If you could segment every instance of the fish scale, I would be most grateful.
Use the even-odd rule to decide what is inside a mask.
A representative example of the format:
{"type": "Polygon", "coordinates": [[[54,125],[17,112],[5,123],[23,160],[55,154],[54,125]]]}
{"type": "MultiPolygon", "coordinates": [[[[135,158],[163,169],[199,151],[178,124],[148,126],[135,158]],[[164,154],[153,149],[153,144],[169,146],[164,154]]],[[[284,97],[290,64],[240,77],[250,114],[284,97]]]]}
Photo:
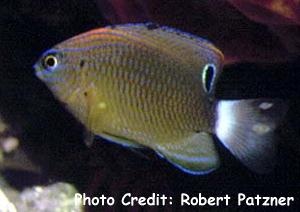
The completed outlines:
{"type": "MultiPolygon", "coordinates": [[[[136,95],[135,94],[134,90],[135,91],[137,90],[136,86],[127,86],[132,89],[126,93],[126,92],[123,94],[125,99],[137,100],[137,101],[141,99],[139,98],[131,98],[136,95]]],[[[164,126],[163,120],[160,121],[159,118],[161,114],[159,112],[161,111],[157,110],[154,110],[155,112],[158,111],[158,112],[153,114],[149,113],[150,117],[154,117],[154,120],[158,120],[156,124],[160,123],[164,126]]],[[[135,122],[138,122],[138,120],[144,117],[146,113],[143,112],[145,111],[139,111],[137,107],[136,110],[138,111],[134,111],[133,115],[134,114],[138,114],[141,116],[136,116],[134,120],[131,121],[135,122]]],[[[158,99],[162,96],[160,94],[157,99],[154,95],[153,98],[152,102],[148,102],[148,105],[155,104],[155,101],[161,101],[158,99]]],[[[116,72],[118,70],[114,70],[114,72],[112,72],[116,74],[116,76],[120,76],[118,74],[124,73],[124,70],[128,70],[123,67],[122,71],[116,72]]],[[[140,103],[140,105],[143,105],[143,102],[133,102],[132,104],[137,105],[140,103]]],[[[154,83],[152,83],[153,88],[157,88],[157,85],[154,83]]],[[[145,90],[145,95],[149,95],[147,91],[149,90],[145,90]]],[[[162,110],[162,114],[163,113],[166,111],[164,107],[162,110]]],[[[181,103],[179,101],[177,105],[184,105],[181,103]]],[[[131,66],[127,69],[132,70],[133,70],[131,66]]],[[[118,82],[115,84],[121,84],[123,83],[118,82]]],[[[172,117],[166,117],[168,118],[172,120],[172,117]]],[[[170,80],[170,83],[175,82],[170,80]]],[[[128,117],[127,120],[130,120],[130,117],[128,117]]],[[[118,99],[115,97],[111,97],[116,99],[118,99]]],[[[139,76],[137,75],[131,75],[134,76],[139,76]]],[[[179,122],[177,123],[181,123],[183,122],[179,122]]],[[[176,85],[175,83],[173,86],[176,85]]],[[[164,119],[167,120],[169,119],[164,119]]]]}
{"type": "MultiPolygon", "coordinates": [[[[134,70],[139,70],[135,68],[139,68],[141,66],[135,65],[136,61],[145,61],[147,55],[151,55],[151,52],[142,54],[143,50],[142,46],[135,44],[134,46],[129,44],[127,40],[120,43],[120,37],[112,43],[116,45],[105,46],[104,48],[108,47],[108,51],[103,51],[103,48],[99,47],[102,49],[102,57],[104,53],[115,55],[115,57],[110,58],[111,62],[114,66],[118,66],[118,61],[122,64],[123,68],[119,71],[115,69],[110,73],[112,78],[117,78],[120,74],[124,73],[124,70],[130,70],[129,78],[123,80],[134,81],[134,77],[139,80],[139,72],[135,73],[134,70]],[[135,59],[129,57],[135,53],[133,52],[139,52],[139,55],[135,55],[135,59]],[[126,50],[126,51],[122,53],[122,50],[126,50]],[[123,57],[124,54],[127,57],[123,57]],[[128,68],[126,69],[124,67],[128,68]]],[[[174,122],[179,124],[172,127],[174,128],[172,131],[183,128],[187,129],[187,125],[191,125],[186,123],[184,119],[189,119],[188,122],[189,123],[196,120],[190,119],[199,113],[189,114],[188,107],[169,107],[172,113],[167,113],[168,109],[167,111],[164,107],[162,110],[153,110],[152,113],[148,114],[150,116],[150,120],[156,120],[156,126],[159,126],[159,129],[162,129],[164,133],[171,129],[163,126],[171,126],[174,122]],[[184,117],[178,117],[174,121],[174,114],[180,114],[187,115],[184,117]],[[161,120],[160,116],[165,117],[161,120]]],[[[166,65],[166,67],[158,67],[150,71],[154,77],[162,76],[159,74],[154,74],[159,70],[163,70],[171,74],[166,75],[162,75],[167,78],[163,78],[161,83],[151,83],[150,88],[153,90],[157,90],[157,87],[163,84],[165,85],[169,85],[169,88],[165,86],[165,95],[168,97],[174,96],[172,90],[172,89],[176,89],[181,85],[176,82],[181,80],[172,78],[172,71],[167,69],[171,69],[166,65]]],[[[140,119],[145,120],[145,114],[142,110],[141,112],[137,106],[132,114],[133,120],[129,117],[125,119],[131,120],[131,123],[135,122],[139,122],[140,119]]],[[[141,98],[131,98],[135,95],[134,91],[137,89],[135,84],[133,82],[132,86],[129,86],[130,92],[127,92],[125,99],[139,100],[141,98]]],[[[188,101],[192,98],[187,98],[182,101],[173,102],[173,105],[182,106],[184,105],[183,102],[190,103],[189,108],[196,104],[194,102],[188,101]]],[[[161,96],[160,93],[157,97],[154,95],[151,102],[148,102],[149,105],[154,104],[160,104],[161,100],[159,99],[161,96]]],[[[161,66],[165,64],[160,55],[157,55],[156,62],[161,66]]],[[[132,102],[133,105],[143,105],[143,102],[132,102]]],[[[170,64],[177,64],[171,59],[170,64]]],[[[160,79],[155,79],[157,80],[152,80],[152,82],[156,82],[160,79]]],[[[110,38],[109,42],[112,42],[113,38],[110,38]]],[[[200,82],[198,88],[200,91],[200,82]]],[[[96,51],[95,47],[92,51],[96,51]]],[[[145,91],[145,95],[147,95],[147,91],[145,91]]],[[[165,56],[163,60],[166,60],[165,56]]],[[[155,68],[155,65],[151,66],[155,68]]],[[[191,131],[194,129],[188,129],[191,131]]],[[[97,39],[95,42],[100,40],[97,39]]],[[[119,81],[115,83],[120,83],[119,81]]],[[[176,101],[176,96],[174,98],[176,101]]]]}

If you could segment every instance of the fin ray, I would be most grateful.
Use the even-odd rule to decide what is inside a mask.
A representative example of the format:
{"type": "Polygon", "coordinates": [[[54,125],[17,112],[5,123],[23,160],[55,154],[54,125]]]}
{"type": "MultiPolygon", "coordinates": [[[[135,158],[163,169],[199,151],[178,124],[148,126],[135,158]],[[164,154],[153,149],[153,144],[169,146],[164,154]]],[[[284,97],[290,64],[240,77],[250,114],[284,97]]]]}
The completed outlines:
{"type": "Polygon", "coordinates": [[[172,144],[172,142],[168,142],[164,145],[160,144],[155,151],[161,156],[167,159],[172,164],[185,172],[196,175],[205,174],[209,173],[218,168],[219,164],[219,159],[217,151],[216,153],[214,142],[212,138],[209,134],[202,132],[203,133],[198,133],[186,138],[180,142],[181,146],[176,146],[176,149],[172,144]]]}
{"type": "Polygon", "coordinates": [[[218,115],[215,132],[220,140],[232,154],[240,160],[245,166],[254,171],[260,173],[266,173],[273,169],[275,163],[277,147],[274,131],[287,111],[287,106],[283,100],[275,99],[250,99],[246,100],[223,100],[218,102],[217,109],[218,115]]]}

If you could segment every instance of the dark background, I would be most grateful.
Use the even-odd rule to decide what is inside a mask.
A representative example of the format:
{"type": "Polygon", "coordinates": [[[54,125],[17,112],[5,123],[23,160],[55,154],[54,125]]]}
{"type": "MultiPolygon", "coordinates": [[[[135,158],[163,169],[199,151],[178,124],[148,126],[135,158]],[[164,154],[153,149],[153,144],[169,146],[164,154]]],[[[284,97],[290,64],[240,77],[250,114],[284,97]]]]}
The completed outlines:
{"type": "Polygon", "coordinates": [[[35,184],[46,184],[58,181],[72,182],[80,191],[96,196],[103,193],[118,198],[128,191],[136,195],[146,195],[154,192],[178,197],[183,192],[191,194],[201,192],[205,195],[221,196],[227,193],[234,196],[239,192],[269,196],[276,195],[290,195],[299,196],[300,189],[299,111],[299,70],[299,55],[296,51],[288,52],[278,36],[266,26],[249,20],[225,1],[203,1],[195,5],[194,1],[147,1],[137,4],[129,3],[125,6],[121,4],[114,7],[118,1],[83,1],[77,0],[63,1],[5,0],[0,2],[0,113],[11,128],[11,132],[21,140],[21,149],[35,165],[41,168],[41,173],[26,172],[18,170],[6,170],[4,174],[11,185],[20,189],[35,184]],[[279,142],[278,164],[275,170],[267,175],[258,175],[249,171],[238,162],[221,144],[217,142],[222,160],[222,167],[211,174],[203,176],[192,176],[181,172],[149,151],[145,151],[143,156],[114,144],[99,139],[88,149],[83,142],[83,128],[60,104],[42,82],[35,77],[32,66],[42,52],[57,43],[82,32],[110,24],[148,20],[172,26],[207,37],[216,43],[227,57],[224,73],[217,88],[217,97],[221,99],[236,99],[262,97],[277,97],[286,99],[290,105],[288,115],[278,132],[279,142]],[[233,41],[241,42],[241,38],[252,42],[242,45],[233,41]],[[234,52],[241,57],[236,59],[234,52]]]}

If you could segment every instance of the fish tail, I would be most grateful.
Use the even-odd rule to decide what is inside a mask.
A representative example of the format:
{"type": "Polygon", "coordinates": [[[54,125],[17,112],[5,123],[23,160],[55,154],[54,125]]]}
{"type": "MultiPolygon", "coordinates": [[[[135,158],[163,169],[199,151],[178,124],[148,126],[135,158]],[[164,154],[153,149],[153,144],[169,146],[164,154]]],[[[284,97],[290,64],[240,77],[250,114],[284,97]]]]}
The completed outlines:
{"type": "Polygon", "coordinates": [[[251,170],[261,174],[266,173],[272,170],[275,164],[276,159],[277,145],[276,138],[274,134],[275,130],[282,120],[287,111],[287,105],[284,100],[276,99],[249,99],[245,100],[222,100],[217,103],[217,119],[215,127],[215,131],[217,136],[226,148],[247,167],[251,170]]]}

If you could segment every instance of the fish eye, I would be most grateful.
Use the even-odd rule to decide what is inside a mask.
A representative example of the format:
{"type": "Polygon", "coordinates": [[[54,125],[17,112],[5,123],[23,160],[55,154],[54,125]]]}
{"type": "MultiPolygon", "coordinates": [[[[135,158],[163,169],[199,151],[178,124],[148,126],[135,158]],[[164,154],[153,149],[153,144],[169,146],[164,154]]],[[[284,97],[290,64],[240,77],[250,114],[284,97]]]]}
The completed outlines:
{"type": "Polygon", "coordinates": [[[50,54],[46,56],[43,60],[43,65],[45,69],[52,69],[56,67],[58,63],[58,60],[56,56],[52,54],[50,54]]]}
{"type": "Polygon", "coordinates": [[[210,92],[212,88],[215,75],[215,72],[216,68],[214,64],[206,64],[203,69],[202,75],[202,79],[203,85],[205,92],[209,93],[210,92]]]}

